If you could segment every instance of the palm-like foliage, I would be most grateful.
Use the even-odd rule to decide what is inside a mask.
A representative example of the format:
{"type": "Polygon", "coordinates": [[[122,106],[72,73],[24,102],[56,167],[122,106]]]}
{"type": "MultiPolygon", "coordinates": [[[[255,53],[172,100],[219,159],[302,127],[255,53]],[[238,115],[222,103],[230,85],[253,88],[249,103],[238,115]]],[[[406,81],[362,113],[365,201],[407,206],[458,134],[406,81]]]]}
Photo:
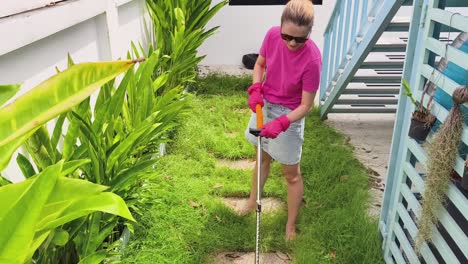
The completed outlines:
{"type": "MultiPolygon", "coordinates": [[[[227,2],[221,2],[210,9],[211,1],[147,1],[149,11],[154,27],[156,52],[150,44],[147,60],[136,69],[128,70],[138,61],[134,60],[111,62],[75,64],[69,57],[69,69],[59,73],[13,103],[0,109],[0,172],[4,169],[19,146],[25,145],[31,159],[19,154],[16,160],[27,181],[14,185],[0,177],[0,198],[12,204],[2,204],[0,219],[0,262],[17,263],[28,262],[32,259],[41,263],[99,263],[113,254],[118,242],[117,238],[123,226],[128,224],[125,219],[133,220],[127,206],[135,213],[139,213],[141,205],[147,202],[146,193],[151,191],[151,178],[155,177],[154,164],[160,143],[168,141],[170,133],[178,123],[179,119],[187,110],[186,99],[181,91],[196,77],[196,66],[204,58],[197,55],[197,49],[217,28],[205,29],[208,22],[227,2]],[[57,118],[55,128],[50,132],[44,124],[53,118],[57,118]],[[89,97],[97,88],[101,88],[94,105],[89,97]],[[120,82],[115,82],[115,77],[123,72],[127,72],[120,82]],[[46,184],[46,190],[40,192],[46,184]]],[[[19,85],[0,85],[0,106],[11,98],[19,89],[19,85]]],[[[137,48],[132,44],[134,53],[139,56],[137,48]]]]}
{"type": "MultiPolygon", "coordinates": [[[[158,90],[166,84],[168,73],[163,73],[153,81],[153,69],[158,69],[164,60],[158,51],[152,53],[147,60],[139,65],[138,69],[128,71],[117,86],[114,81],[106,83],[99,92],[93,109],[89,98],[58,118],[52,134],[44,127],[39,128],[27,142],[26,146],[37,168],[41,171],[60,160],[72,161],[84,159],[90,159],[89,163],[82,165],[71,177],[85,179],[92,182],[109,186],[111,191],[123,198],[134,213],[139,213],[140,207],[148,201],[145,194],[151,191],[151,178],[157,175],[153,167],[159,144],[168,140],[168,133],[178,124],[177,120],[185,110],[186,104],[182,97],[180,86],[169,89],[160,95],[156,96],[158,90]],[[62,135],[62,127],[67,120],[69,124],[66,132],[62,135]],[[59,141],[64,142],[60,151],[57,147],[59,141]]],[[[112,254],[123,226],[128,224],[120,217],[95,213],[82,220],[67,224],[64,229],[74,234],[63,248],[52,243],[40,248],[36,255],[39,262],[75,262],[79,261],[98,262],[112,254]],[[79,233],[70,231],[77,226],[81,227],[79,233]],[[54,252],[54,254],[46,254],[42,252],[54,252]]],[[[26,158],[19,156],[17,161],[25,176],[34,174],[33,166],[26,158]]],[[[69,58],[70,68],[74,62],[69,58]]]]}
{"type": "MultiPolygon", "coordinates": [[[[80,180],[63,177],[74,172],[77,168],[89,163],[90,159],[78,159],[70,162],[58,161],[57,151],[53,151],[50,141],[42,142],[49,135],[43,124],[78,104],[105,83],[131,68],[136,61],[111,62],[78,64],[40,84],[10,104],[0,108],[0,147],[2,151],[0,170],[4,169],[14,151],[33,134],[30,146],[41,146],[36,151],[36,159],[41,171],[37,175],[33,167],[25,157],[20,155],[17,160],[24,175],[30,178],[20,183],[13,184],[3,181],[4,186],[0,188],[0,211],[0,263],[21,263],[30,262],[37,249],[47,244],[64,245],[77,229],[62,229],[70,222],[97,211],[118,215],[131,220],[133,219],[124,201],[114,193],[104,192],[107,187],[80,180]],[[42,160],[45,151],[49,151],[53,163],[42,160]]],[[[11,98],[19,88],[11,85],[9,89],[2,89],[1,93],[3,102],[11,98]]]]}
{"type": "Polygon", "coordinates": [[[154,46],[161,51],[162,55],[167,55],[171,58],[163,66],[162,70],[166,71],[170,69],[170,75],[167,83],[168,87],[173,87],[177,84],[185,84],[193,81],[196,75],[196,68],[198,64],[205,56],[197,56],[197,50],[205,40],[215,33],[218,27],[214,27],[210,29],[206,29],[207,24],[222,7],[227,4],[227,1],[223,1],[211,7],[211,1],[205,0],[146,0],[148,11],[150,15],[153,26],[153,38],[154,46]]]}
{"type": "Polygon", "coordinates": [[[135,63],[132,61],[119,61],[121,62],[93,63],[86,63],[77,65],[71,68],[67,71],[53,77],[39,85],[13,103],[5,106],[0,109],[0,152],[2,155],[0,158],[0,172],[6,167],[13,153],[32,133],[49,120],[66,111],[71,107],[86,98],[94,91],[102,85],[112,79],[119,74],[129,69],[135,63]]]}

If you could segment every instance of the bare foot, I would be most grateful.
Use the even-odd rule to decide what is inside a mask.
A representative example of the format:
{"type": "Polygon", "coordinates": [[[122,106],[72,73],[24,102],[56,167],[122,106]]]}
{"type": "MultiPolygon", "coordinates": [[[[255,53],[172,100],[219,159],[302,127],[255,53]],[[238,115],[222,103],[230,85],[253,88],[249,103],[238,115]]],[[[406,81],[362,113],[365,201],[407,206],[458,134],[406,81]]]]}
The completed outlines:
{"type": "Polygon", "coordinates": [[[256,202],[252,202],[248,200],[241,207],[236,210],[236,213],[240,216],[244,216],[255,210],[256,206],[256,202]]]}
{"type": "Polygon", "coordinates": [[[287,225],[286,227],[286,231],[285,240],[288,241],[292,241],[296,239],[296,230],[295,225],[287,225]]]}

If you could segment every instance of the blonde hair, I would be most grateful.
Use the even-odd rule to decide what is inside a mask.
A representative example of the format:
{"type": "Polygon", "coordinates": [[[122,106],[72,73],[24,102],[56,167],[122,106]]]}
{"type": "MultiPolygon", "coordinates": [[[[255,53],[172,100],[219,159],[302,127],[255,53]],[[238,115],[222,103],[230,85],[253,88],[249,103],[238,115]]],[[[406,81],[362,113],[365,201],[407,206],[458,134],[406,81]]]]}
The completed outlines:
{"type": "Polygon", "coordinates": [[[311,0],[292,0],[287,3],[281,17],[281,25],[286,22],[291,22],[298,26],[304,26],[311,30],[313,25],[314,19],[314,6],[311,0]]]}

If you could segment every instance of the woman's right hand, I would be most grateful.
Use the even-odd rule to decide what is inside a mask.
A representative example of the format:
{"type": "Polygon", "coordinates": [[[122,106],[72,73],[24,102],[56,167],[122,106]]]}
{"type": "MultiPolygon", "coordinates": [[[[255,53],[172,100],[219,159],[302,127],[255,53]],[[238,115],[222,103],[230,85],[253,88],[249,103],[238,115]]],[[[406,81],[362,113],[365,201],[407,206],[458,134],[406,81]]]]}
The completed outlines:
{"type": "Polygon", "coordinates": [[[248,104],[251,110],[255,113],[256,111],[256,105],[259,104],[263,107],[264,106],[263,97],[263,88],[261,83],[259,82],[258,82],[251,85],[248,90],[249,96],[248,100],[248,104]]]}

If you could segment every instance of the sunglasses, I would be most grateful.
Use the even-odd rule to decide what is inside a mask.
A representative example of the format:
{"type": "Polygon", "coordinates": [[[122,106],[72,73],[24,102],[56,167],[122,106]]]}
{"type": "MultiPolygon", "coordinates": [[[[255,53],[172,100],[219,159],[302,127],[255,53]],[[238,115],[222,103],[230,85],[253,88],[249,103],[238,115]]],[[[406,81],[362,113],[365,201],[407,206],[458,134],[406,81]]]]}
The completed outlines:
{"type": "Polygon", "coordinates": [[[293,40],[294,39],[296,43],[305,43],[308,39],[308,37],[296,37],[286,34],[281,33],[281,38],[286,41],[288,42],[293,40]]]}

